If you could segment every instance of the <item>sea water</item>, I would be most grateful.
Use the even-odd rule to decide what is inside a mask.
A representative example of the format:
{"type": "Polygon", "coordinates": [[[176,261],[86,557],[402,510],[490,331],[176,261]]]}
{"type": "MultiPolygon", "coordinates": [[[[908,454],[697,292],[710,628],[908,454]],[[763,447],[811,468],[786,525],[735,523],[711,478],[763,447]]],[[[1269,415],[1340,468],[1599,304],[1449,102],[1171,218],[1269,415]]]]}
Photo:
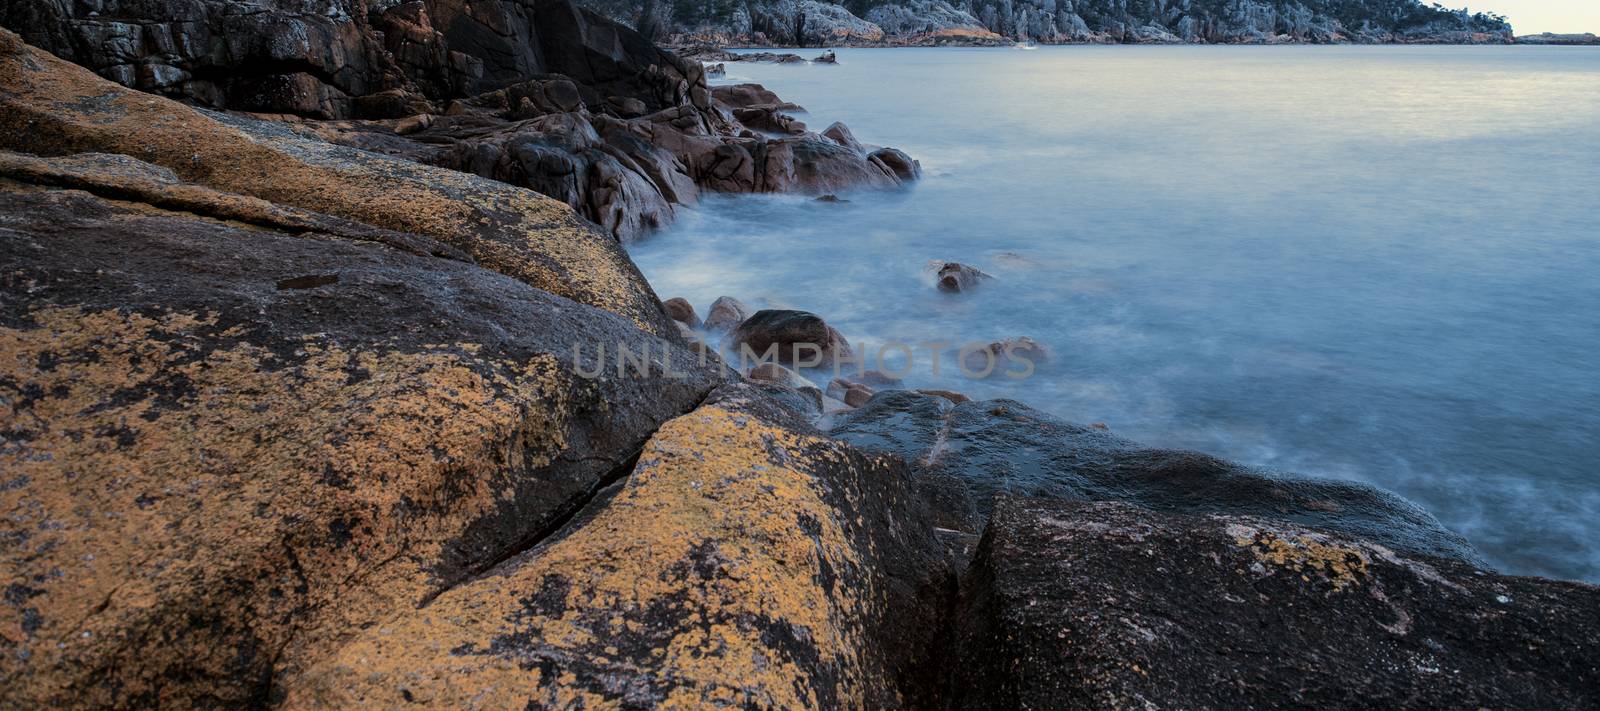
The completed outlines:
{"type": "Polygon", "coordinates": [[[870,352],[875,344],[986,341],[1027,335],[1051,351],[1030,378],[973,380],[946,362],[937,376],[926,353],[912,358],[908,385],[1017,399],[1079,423],[1104,422],[1115,432],[1153,445],[1196,449],[1263,467],[1372,483],[1403,494],[1470,539],[1497,568],[1514,573],[1600,581],[1600,49],[1541,47],[1236,47],[1076,46],[1037,49],[844,49],[836,66],[732,63],[723,82],[756,81],[809,110],[800,116],[814,131],[844,120],[862,142],[899,147],[921,161],[925,178],[904,192],[845,194],[838,205],[785,196],[710,198],[632,252],[661,297],[686,296],[702,311],[724,293],[754,306],[813,310],[870,352]],[[967,263],[995,276],[972,293],[937,292],[929,263],[945,260],[967,263]]]}

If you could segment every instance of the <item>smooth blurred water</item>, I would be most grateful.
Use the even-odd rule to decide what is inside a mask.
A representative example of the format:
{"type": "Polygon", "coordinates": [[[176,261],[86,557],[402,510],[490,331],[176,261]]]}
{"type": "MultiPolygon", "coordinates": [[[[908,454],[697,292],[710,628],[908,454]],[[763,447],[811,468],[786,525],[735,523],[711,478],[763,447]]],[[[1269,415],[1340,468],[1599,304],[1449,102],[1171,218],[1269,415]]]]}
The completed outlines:
{"type": "Polygon", "coordinates": [[[1105,422],[1118,433],[1156,445],[1193,448],[1258,465],[1379,484],[1423,504],[1505,571],[1600,581],[1600,49],[1522,47],[1120,47],[839,50],[839,66],[730,64],[731,81],[758,81],[807,108],[813,130],[844,120],[861,141],[898,146],[921,160],[926,178],[904,194],[849,194],[850,204],[830,205],[792,197],[712,198],[671,229],[635,247],[634,256],[662,297],[687,296],[702,312],[717,295],[818,312],[856,342],[986,340],[1025,335],[1049,345],[1053,360],[1027,381],[932,378],[923,357],[909,383],[1022,400],[1077,422],[1105,422]],[[936,292],[926,262],[937,259],[969,262],[999,277],[975,293],[953,297],[936,292]]]}

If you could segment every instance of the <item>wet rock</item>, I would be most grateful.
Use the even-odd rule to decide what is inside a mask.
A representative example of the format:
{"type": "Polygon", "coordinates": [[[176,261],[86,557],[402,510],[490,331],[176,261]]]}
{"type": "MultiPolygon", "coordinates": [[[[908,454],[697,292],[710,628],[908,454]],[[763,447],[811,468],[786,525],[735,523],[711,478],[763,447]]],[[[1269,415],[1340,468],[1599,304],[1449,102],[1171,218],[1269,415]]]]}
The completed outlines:
{"type": "Polygon", "coordinates": [[[951,293],[956,293],[969,291],[975,288],[982,282],[993,277],[973,267],[955,262],[945,262],[936,271],[937,286],[940,291],[951,293]]]}
{"type": "Polygon", "coordinates": [[[675,321],[693,328],[701,327],[701,320],[691,303],[682,297],[674,297],[662,303],[669,317],[675,321]]]}
{"type": "Polygon", "coordinates": [[[864,405],[874,396],[875,392],[872,388],[862,384],[853,384],[844,394],[843,401],[848,405],[852,407],[860,407],[864,405]]]}
{"type": "Polygon", "coordinates": [[[861,373],[858,378],[859,382],[866,385],[880,387],[895,387],[901,384],[902,378],[895,375],[878,370],[868,370],[861,373]]]}
{"type": "MultiPolygon", "coordinates": [[[[724,376],[670,340],[645,333],[629,318],[554,295],[484,266],[436,239],[188,183],[180,172],[119,156],[80,155],[51,161],[0,153],[0,273],[28,287],[0,290],[0,421],[8,433],[0,464],[11,483],[0,492],[0,537],[25,544],[27,554],[0,558],[0,579],[26,584],[26,592],[8,596],[0,615],[21,620],[0,663],[7,705],[137,707],[156,699],[179,706],[255,705],[342,640],[480,573],[521,550],[588,500],[660,424],[694,407],[724,376]],[[646,374],[596,380],[595,344],[649,351],[657,365],[646,374]]],[[[495,200],[499,185],[456,192],[463,201],[495,200]]],[[[204,140],[185,144],[212,161],[204,140]]],[[[208,121],[191,113],[189,127],[204,130],[208,121]]],[[[532,229],[516,237],[538,243],[532,229]]]]}
{"type": "Polygon", "coordinates": [[[825,392],[826,396],[834,399],[843,402],[848,391],[854,384],[851,380],[840,377],[832,379],[829,383],[825,392]]]}
{"type": "Polygon", "coordinates": [[[816,414],[820,414],[823,406],[823,392],[809,380],[792,370],[776,363],[763,363],[751,369],[747,376],[748,379],[770,383],[793,390],[805,396],[816,414]]]}
{"type": "Polygon", "coordinates": [[[757,312],[741,323],[728,334],[722,346],[725,351],[736,354],[750,353],[745,358],[753,362],[757,359],[770,359],[780,363],[809,364],[813,366],[830,366],[837,359],[853,355],[849,344],[843,336],[820,317],[809,312],[794,310],[763,310],[757,312]]]}
{"type": "Polygon", "coordinates": [[[817,202],[832,204],[845,204],[850,202],[849,200],[843,199],[833,194],[825,194],[814,199],[817,202]]]}
{"type": "Polygon", "coordinates": [[[742,302],[732,297],[726,296],[721,296],[714,301],[708,311],[704,324],[708,330],[717,330],[728,331],[734,329],[748,318],[750,312],[748,307],[742,302]]]}
{"type": "Polygon", "coordinates": [[[905,391],[882,392],[864,407],[837,420],[831,433],[858,446],[895,452],[918,464],[922,474],[957,478],[971,493],[972,511],[954,513],[974,522],[966,531],[978,532],[996,496],[1003,494],[1073,501],[1110,501],[1134,504],[1154,510],[1199,515],[1216,514],[1255,515],[1362,537],[1402,552],[1480,562],[1470,545],[1415,504],[1386,491],[1358,483],[1305,477],[1248,467],[1196,452],[1148,448],[1098,428],[1071,424],[1008,399],[958,403],[905,391]]]}
{"type": "Polygon", "coordinates": [[[1599,653],[1600,589],[1590,585],[1496,575],[1455,560],[1417,556],[1319,529],[1233,514],[1206,516],[1174,515],[1123,504],[1003,499],[963,582],[955,646],[948,652],[951,708],[1165,707],[1252,708],[1291,703],[1328,707],[1584,708],[1600,680],[1592,661],[1599,653]]]}
{"type": "Polygon", "coordinates": [[[952,391],[935,389],[918,389],[915,392],[925,395],[942,398],[949,401],[953,404],[959,404],[971,401],[970,397],[964,394],[952,391]]]}
{"type": "Polygon", "coordinates": [[[822,64],[837,64],[837,58],[836,53],[830,50],[816,57],[812,61],[813,63],[822,64]]]}
{"type": "Polygon", "coordinates": [[[904,465],[898,458],[867,455],[814,432],[803,419],[750,384],[720,390],[698,409],[659,428],[616,493],[586,521],[475,579],[363,632],[286,688],[287,706],[401,706],[412,700],[438,706],[547,707],[580,697],[593,704],[714,706],[727,699],[744,699],[759,707],[894,707],[918,701],[914,684],[938,626],[944,573],[929,529],[903,524],[918,517],[904,465]]]}

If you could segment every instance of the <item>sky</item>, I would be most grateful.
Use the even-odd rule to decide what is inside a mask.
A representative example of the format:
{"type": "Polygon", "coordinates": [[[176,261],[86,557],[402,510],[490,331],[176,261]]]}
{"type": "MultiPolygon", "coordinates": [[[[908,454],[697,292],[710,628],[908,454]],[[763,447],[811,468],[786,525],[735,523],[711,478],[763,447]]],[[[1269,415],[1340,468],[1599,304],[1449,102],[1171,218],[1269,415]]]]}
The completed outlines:
{"type": "Polygon", "coordinates": [[[1484,0],[1480,3],[1460,0],[1455,2],[1443,1],[1439,3],[1451,7],[1459,7],[1464,4],[1474,11],[1491,11],[1507,16],[1517,34],[1522,35],[1545,32],[1568,33],[1592,32],[1600,34],[1600,0],[1484,0]]]}

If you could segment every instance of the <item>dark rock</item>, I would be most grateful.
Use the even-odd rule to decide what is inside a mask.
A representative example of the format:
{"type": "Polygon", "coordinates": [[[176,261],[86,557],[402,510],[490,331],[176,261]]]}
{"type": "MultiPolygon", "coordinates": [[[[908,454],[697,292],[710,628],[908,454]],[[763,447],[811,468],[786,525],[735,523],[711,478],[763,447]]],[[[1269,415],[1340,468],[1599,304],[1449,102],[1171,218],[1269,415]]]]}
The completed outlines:
{"type": "Polygon", "coordinates": [[[830,50],[814,58],[812,63],[825,64],[837,64],[837,58],[836,53],[830,50]]]}
{"type": "Polygon", "coordinates": [[[823,392],[809,380],[792,370],[776,363],[763,363],[752,368],[746,377],[755,381],[761,381],[793,390],[805,396],[808,403],[808,410],[815,414],[820,414],[822,410],[823,392]]]}
{"type": "Polygon", "coordinates": [[[959,403],[902,390],[879,393],[867,406],[840,418],[833,427],[833,435],[863,447],[895,452],[916,463],[924,474],[958,477],[972,493],[971,532],[978,532],[995,496],[1005,494],[1075,501],[1111,501],[1135,504],[1155,510],[1199,515],[1218,514],[1262,516],[1359,536],[1400,551],[1480,562],[1470,545],[1416,505],[1384,490],[1358,483],[1305,477],[1251,468],[1195,452],[1147,448],[1098,428],[1070,424],[1014,401],[998,400],[959,403]]]}
{"type": "Polygon", "coordinates": [[[1116,503],[1084,503],[1002,499],[963,583],[955,646],[950,652],[948,708],[1090,708],[1171,707],[1218,709],[1296,706],[1323,708],[1589,708],[1599,687],[1600,588],[1589,585],[1496,575],[1454,560],[1400,553],[1366,541],[1301,526],[1239,515],[1176,516],[1116,503]]]}
{"type": "Polygon", "coordinates": [[[925,395],[942,398],[949,401],[953,404],[959,404],[971,401],[971,398],[961,393],[952,391],[935,389],[918,389],[915,392],[925,395]]]}
{"type": "Polygon", "coordinates": [[[669,317],[675,321],[693,328],[701,327],[701,320],[691,303],[682,297],[675,297],[663,302],[663,306],[669,317]]]}
{"type": "Polygon", "coordinates": [[[953,262],[947,262],[942,264],[937,271],[937,286],[940,291],[955,293],[969,291],[976,287],[983,281],[993,277],[971,266],[953,262]]]}
{"type": "Polygon", "coordinates": [[[637,98],[612,96],[607,99],[608,104],[621,116],[627,118],[632,118],[644,115],[647,109],[644,103],[637,98]]]}
{"type": "Polygon", "coordinates": [[[732,297],[726,296],[721,296],[712,303],[704,322],[705,329],[730,331],[734,329],[747,319],[750,312],[748,307],[742,302],[732,297]]]}
{"type": "Polygon", "coordinates": [[[724,350],[753,362],[757,359],[771,359],[782,364],[814,362],[828,367],[837,359],[851,356],[852,352],[846,339],[820,317],[809,312],[794,310],[763,310],[757,312],[741,323],[728,334],[723,345],[724,350]]]}
{"type": "Polygon", "coordinates": [[[859,382],[870,386],[885,387],[894,387],[899,385],[903,379],[894,375],[877,370],[869,370],[862,372],[859,376],[859,382]]]}

